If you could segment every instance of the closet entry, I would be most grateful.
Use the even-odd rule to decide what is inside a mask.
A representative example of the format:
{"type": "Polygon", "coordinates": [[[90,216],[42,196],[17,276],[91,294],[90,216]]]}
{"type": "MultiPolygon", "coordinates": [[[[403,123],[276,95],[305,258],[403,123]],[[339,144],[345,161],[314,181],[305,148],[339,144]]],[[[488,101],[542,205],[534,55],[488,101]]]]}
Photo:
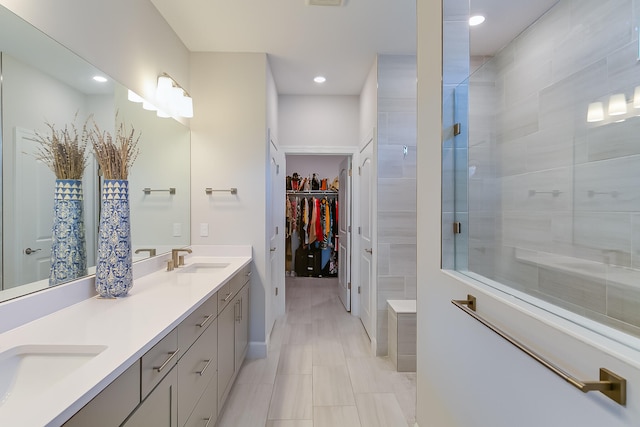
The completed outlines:
{"type": "MultiPolygon", "coordinates": [[[[340,238],[339,225],[340,215],[350,211],[346,208],[351,201],[340,200],[340,182],[339,178],[340,167],[349,157],[342,155],[295,155],[286,156],[286,201],[285,268],[287,277],[337,278],[341,269],[348,267],[340,264],[350,261],[339,258],[340,238]]],[[[314,284],[322,285],[324,281],[318,280],[314,284]]]]}

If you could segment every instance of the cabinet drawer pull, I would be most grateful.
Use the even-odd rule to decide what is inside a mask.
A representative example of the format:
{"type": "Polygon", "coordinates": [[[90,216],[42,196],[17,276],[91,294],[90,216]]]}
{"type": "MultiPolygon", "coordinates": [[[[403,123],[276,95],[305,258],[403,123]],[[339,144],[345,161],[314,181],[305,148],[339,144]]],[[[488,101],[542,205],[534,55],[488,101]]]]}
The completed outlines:
{"type": "Polygon", "coordinates": [[[209,321],[210,320],[215,316],[212,315],[207,315],[204,320],[200,323],[199,323],[195,325],[201,328],[205,326],[209,321]]]}
{"type": "Polygon", "coordinates": [[[236,313],[235,318],[236,321],[239,322],[241,321],[241,312],[240,301],[236,301],[234,308],[234,312],[236,313]]]}
{"type": "Polygon", "coordinates": [[[212,359],[208,360],[205,360],[206,364],[202,370],[200,371],[195,372],[201,376],[202,376],[209,366],[211,364],[212,360],[212,359]]]}
{"type": "Polygon", "coordinates": [[[246,275],[246,277],[251,277],[252,273],[250,270],[246,275]]]}
{"type": "Polygon", "coordinates": [[[232,294],[230,291],[223,300],[225,302],[226,302],[231,298],[232,294]]]}
{"type": "Polygon", "coordinates": [[[161,366],[158,366],[152,368],[158,372],[158,373],[161,372],[180,351],[180,347],[174,351],[167,353],[170,355],[169,356],[161,366]]]}
{"type": "Polygon", "coordinates": [[[211,421],[214,418],[210,417],[209,418],[205,418],[202,420],[207,422],[206,423],[204,427],[209,427],[209,425],[211,421]]]}

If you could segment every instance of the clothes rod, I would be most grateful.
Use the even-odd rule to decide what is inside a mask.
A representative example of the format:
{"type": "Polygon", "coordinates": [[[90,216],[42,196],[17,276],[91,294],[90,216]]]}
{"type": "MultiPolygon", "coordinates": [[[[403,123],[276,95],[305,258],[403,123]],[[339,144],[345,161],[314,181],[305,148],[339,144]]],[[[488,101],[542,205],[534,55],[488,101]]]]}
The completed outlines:
{"type": "Polygon", "coordinates": [[[227,189],[214,189],[207,187],[209,188],[205,188],[205,192],[207,195],[211,195],[214,192],[228,192],[233,195],[237,194],[237,188],[231,187],[233,188],[227,189]]]}
{"type": "Polygon", "coordinates": [[[582,381],[569,374],[527,346],[511,336],[475,312],[477,305],[476,299],[473,295],[468,295],[466,300],[451,300],[453,304],[510,343],[528,355],[564,380],[584,393],[592,391],[599,391],[622,406],[626,406],[626,379],[621,377],[610,371],[604,368],[600,368],[600,381],[582,381]]]}
{"type": "Polygon", "coordinates": [[[149,194],[152,192],[169,192],[169,194],[174,195],[176,194],[176,188],[170,187],[172,188],[166,189],[152,189],[147,187],[143,189],[143,192],[148,195],[149,194]]]}

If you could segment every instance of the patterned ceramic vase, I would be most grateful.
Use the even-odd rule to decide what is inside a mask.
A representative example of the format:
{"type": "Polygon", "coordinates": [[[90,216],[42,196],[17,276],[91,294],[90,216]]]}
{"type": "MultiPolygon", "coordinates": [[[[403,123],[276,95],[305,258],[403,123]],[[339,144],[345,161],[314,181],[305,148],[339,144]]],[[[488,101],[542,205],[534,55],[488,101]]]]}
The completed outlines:
{"type": "Polygon", "coordinates": [[[82,180],[57,179],[55,183],[54,212],[52,235],[51,266],[48,285],[52,286],[62,283],[87,275],[87,266],[85,232],[83,209],[83,201],[82,180]]]}
{"type": "Polygon", "coordinates": [[[96,290],[100,296],[107,298],[125,297],[133,285],[130,221],[130,212],[128,194],[128,180],[104,180],[102,192],[100,220],[98,238],[98,257],[96,271],[96,290]]]}

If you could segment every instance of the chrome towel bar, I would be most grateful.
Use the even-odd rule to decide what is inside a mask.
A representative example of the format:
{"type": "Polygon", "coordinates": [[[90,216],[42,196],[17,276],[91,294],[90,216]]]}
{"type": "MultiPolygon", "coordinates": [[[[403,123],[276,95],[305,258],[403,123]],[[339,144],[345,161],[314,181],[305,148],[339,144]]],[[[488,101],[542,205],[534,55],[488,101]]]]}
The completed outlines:
{"type": "Polygon", "coordinates": [[[215,189],[208,187],[206,189],[205,187],[205,192],[207,195],[211,195],[214,192],[228,192],[233,195],[237,194],[237,188],[231,187],[233,188],[227,189],[215,189]]]}
{"type": "Polygon", "coordinates": [[[573,386],[577,388],[584,393],[592,391],[599,391],[622,406],[626,405],[626,379],[623,378],[604,368],[600,368],[600,381],[582,381],[577,379],[546,359],[536,352],[527,346],[500,329],[489,321],[476,313],[477,302],[474,296],[468,295],[466,300],[451,300],[453,304],[504,339],[525,353],[573,386]]]}
{"type": "Polygon", "coordinates": [[[152,189],[147,187],[143,189],[143,192],[148,195],[149,194],[152,192],[170,192],[168,193],[172,195],[176,194],[176,188],[170,187],[172,188],[166,189],[152,189]]]}

